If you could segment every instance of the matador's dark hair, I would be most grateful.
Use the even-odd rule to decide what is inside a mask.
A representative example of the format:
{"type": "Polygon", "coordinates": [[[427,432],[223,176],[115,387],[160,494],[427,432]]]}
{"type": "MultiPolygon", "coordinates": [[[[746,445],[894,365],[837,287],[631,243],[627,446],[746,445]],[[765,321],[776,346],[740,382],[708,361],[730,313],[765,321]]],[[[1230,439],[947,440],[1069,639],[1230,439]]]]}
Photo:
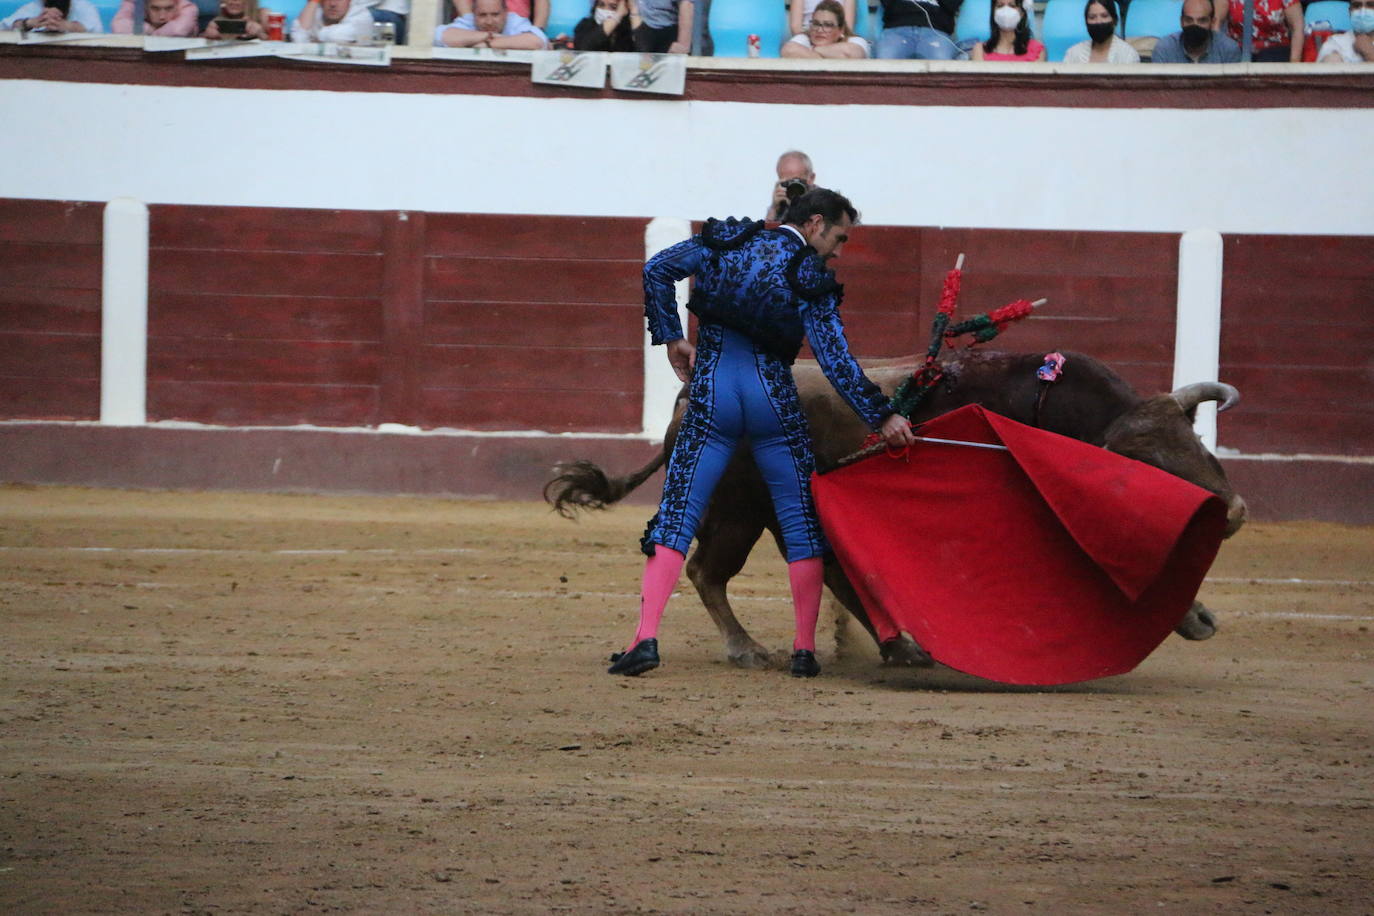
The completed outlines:
{"type": "Polygon", "coordinates": [[[846,214],[853,223],[859,222],[858,212],[847,197],[835,191],[820,187],[815,187],[803,194],[789,205],[785,219],[787,224],[799,226],[806,222],[812,215],[819,214],[826,225],[834,225],[846,214]]]}

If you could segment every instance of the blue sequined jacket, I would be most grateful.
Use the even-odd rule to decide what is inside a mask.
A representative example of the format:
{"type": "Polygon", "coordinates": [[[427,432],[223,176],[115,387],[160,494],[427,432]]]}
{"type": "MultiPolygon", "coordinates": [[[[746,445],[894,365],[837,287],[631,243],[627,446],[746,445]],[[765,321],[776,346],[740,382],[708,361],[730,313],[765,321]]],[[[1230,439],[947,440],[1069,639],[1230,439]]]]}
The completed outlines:
{"type": "Polygon", "coordinates": [[[805,337],[829,382],[864,421],[875,430],[893,412],[889,400],[864,374],[850,353],[838,309],[844,292],[818,253],[789,229],[765,229],[762,221],[728,219],[707,221],[699,235],[657,253],[644,267],[645,313],[653,344],[663,344],[685,336],[678,317],[674,283],[691,275],[696,281],[687,307],[702,321],[720,324],[744,334],[788,365],[794,362],[805,337]]]}

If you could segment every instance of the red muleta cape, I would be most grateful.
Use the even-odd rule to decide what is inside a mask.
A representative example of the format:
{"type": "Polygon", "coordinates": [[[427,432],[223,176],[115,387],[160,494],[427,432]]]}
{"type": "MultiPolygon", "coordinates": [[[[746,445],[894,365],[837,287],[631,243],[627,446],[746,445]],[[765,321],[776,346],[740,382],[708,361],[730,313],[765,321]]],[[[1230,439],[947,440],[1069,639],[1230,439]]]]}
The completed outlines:
{"type": "Polygon", "coordinates": [[[1060,435],[1029,427],[973,405],[931,420],[918,430],[921,436],[1004,445],[1006,450],[919,442],[904,455],[879,454],[813,478],[813,489],[824,529],[882,640],[906,630],[938,661],[963,672],[1006,683],[1036,685],[1070,683],[1129,672],[1159,644],[1187,612],[1218,550],[1226,523],[1224,502],[1207,491],[1154,467],[1060,435]]]}

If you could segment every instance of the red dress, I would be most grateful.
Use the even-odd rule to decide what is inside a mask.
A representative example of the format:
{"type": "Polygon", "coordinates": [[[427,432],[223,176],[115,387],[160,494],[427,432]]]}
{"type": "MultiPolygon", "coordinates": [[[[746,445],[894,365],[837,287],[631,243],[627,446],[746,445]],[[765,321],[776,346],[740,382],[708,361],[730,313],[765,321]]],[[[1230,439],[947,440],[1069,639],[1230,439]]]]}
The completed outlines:
{"type": "MultiPolygon", "coordinates": [[[[1257,52],[1276,47],[1290,46],[1291,38],[1284,11],[1299,0],[1254,0],[1254,39],[1252,51],[1257,52]]],[[[1244,0],[1229,0],[1228,34],[1239,43],[1242,38],[1241,32],[1244,12],[1244,0]]]]}

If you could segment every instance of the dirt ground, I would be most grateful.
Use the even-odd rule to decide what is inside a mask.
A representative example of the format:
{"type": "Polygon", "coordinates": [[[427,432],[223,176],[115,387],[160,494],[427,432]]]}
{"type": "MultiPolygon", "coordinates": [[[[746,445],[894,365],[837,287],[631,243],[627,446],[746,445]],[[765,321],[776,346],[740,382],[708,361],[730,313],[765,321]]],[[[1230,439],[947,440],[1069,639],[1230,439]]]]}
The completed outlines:
{"type": "MultiPolygon", "coordinates": [[[[1374,685],[1369,627],[1374,616],[1374,530],[1312,524],[1250,525],[1224,547],[1202,596],[1222,616],[1222,632],[1206,643],[1170,639],[1131,675],[1051,690],[1002,687],[944,670],[884,670],[855,626],[851,648],[838,658],[824,622],[820,679],[730,668],[696,596],[680,588],[662,632],[665,666],[637,680],[606,676],[605,656],[632,632],[645,510],[629,507],[569,524],[533,503],[0,488],[0,913],[427,913],[660,912],[1369,913],[1374,906],[1374,685]]],[[[767,644],[786,648],[792,627],[783,564],[761,549],[735,585],[741,619],[767,644]]]]}

